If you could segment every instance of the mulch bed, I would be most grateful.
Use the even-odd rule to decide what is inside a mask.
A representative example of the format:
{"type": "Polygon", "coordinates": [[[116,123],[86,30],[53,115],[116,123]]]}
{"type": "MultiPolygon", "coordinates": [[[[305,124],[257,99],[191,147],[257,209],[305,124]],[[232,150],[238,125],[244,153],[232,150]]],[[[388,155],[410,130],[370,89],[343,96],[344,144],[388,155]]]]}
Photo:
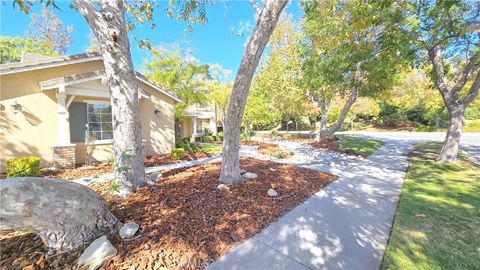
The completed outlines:
{"type": "Polygon", "coordinates": [[[320,149],[324,149],[341,153],[349,155],[360,156],[367,158],[369,154],[362,153],[358,153],[354,151],[349,149],[345,149],[341,148],[341,145],[336,138],[332,137],[328,137],[326,138],[322,138],[319,142],[312,140],[307,144],[313,147],[320,149]]]}
{"type": "Polygon", "coordinates": [[[282,158],[286,158],[290,157],[294,155],[294,154],[295,153],[282,150],[277,144],[272,143],[268,143],[257,141],[252,141],[254,140],[246,141],[247,140],[239,142],[241,145],[254,146],[258,146],[257,151],[258,153],[271,156],[282,158]]]}
{"type": "MultiPolygon", "coordinates": [[[[220,171],[220,163],[206,164],[189,168],[177,169],[162,172],[163,176],[156,186],[144,188],[124,199],[110,195],[104,196],[111,207],[112,212],[123,222],[133,221],[140,225],[138,235],[129,241],[122,241],[117,235],[110,239],[118,250],[118,254],[104,265],[102,269],[129,269],[133,264],[138,269],[204,269],[211,261],[219,258],[233,247],[251,237],[269,224],[275,221],[314,194],[338,178],[333,175],[290,165],[248,158],[243,158],[241,162],[241,168],[258,175],[257,179],[235,184],[229,184],[230,191],[221,191],[216,188],[220,171]],[[278,197],[273,198],[266,195],[269,188],[273,188],[279,193],[278,197]]],[[[27,258],[29,263],[34,264],[37,257],[32,254],[37,251],[39,256],[45,252],[38,245],[30,249],[28,255],[18,251],[15,245],[10,245],[8,249],[3,250],[2,260],[10,254],[27,258]]],[[[93,185],[93,189],[102,194],[108,190],[108,183],[93,185]]],[[[66,259],[66,265],[73,265],[75,261],[66,259]]],[[[7,246],[6,240],[1,240],[2,247],[7,246]]],[[[30,245],[31,241],[26,241],[26,246],[30,245]]]]}
{"type": "MultiPolygon", "coordinates": [[[[40,174],[41,177],[50,178],[54,178],[61,179],[70,180],[88,177],[94,177],[114,172],[111,165],[105,162],[101,162],[91,166],[81,166],[76,168],[68,169],[53,170],[47,169],[41,169],[40,174]]],[[[158,166],[171,163],[175,163],[210,157],[212,155],[208,153],[198,152],[200,153],[194,153],[186,152],[183,160],[173,159],[170,154],[166,154],[151,156],[145,158],[144,163],[146,167],[158,166]]],[[[0,179],[6,178],[6,174],[0,174],[0,179]]]]}

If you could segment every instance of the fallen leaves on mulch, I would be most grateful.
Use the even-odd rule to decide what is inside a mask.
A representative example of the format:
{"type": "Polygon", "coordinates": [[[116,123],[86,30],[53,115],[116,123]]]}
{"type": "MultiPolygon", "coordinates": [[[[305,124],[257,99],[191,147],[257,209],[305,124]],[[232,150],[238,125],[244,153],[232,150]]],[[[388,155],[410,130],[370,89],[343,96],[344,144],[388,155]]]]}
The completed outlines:
{"type": "Polygon", "coordinates": [[[293,152],[287,151],[282,150],[277,144],[272,143],[268,143],[257,141],[249,140],[251,141],[241,141],[240,144],[243,145],[254,146],[258,146],[257,151],[259,153],[265,155],[281,158],[287,158],[293,156],[294,154],[293,152]]]}
{"type": "MultiPolygon", "coordinates": [[[[158,185],[144,188],[124,199],[112,195],[104,196],[111,207],[112,212],[123,222],[133,221],[140,225],[139,233],[133,239],[125,241],[114,235],[112,242],[118,250],[118,254],[104,265],[102,269],[129,269],[133,264],[138,269],[204,269],[211,261],[220,257],[233,247],[249,238],[323,188],[337,179],[335,175],[275,162],[246,158],[241,160],[241,168],[258,175],[257,179],[249,180],[243,183],[229,184],[230,191],[221,191],[216,188],[220,171],[220,163],[206,164],[188,168],[170,170],[162,172],[163,177],[158,181],[158,185]],[[279,193],[279,197],[268,197],[266,193],[269,188],[273,188],[279,193]]],[[[108,183],[91,185],[93,189],[102,194],[108,190],[108,183]]],[[[15,251],[16,256],[24,256],[28,258],[35,251],[43,252],[41,248],[35,247],[27,254],[15,251]]],[[[73,265],[75,261],[68,261],[69,265],[73,265]]],[[[13,245],[8,249],[16,249],[13,245]]]]}

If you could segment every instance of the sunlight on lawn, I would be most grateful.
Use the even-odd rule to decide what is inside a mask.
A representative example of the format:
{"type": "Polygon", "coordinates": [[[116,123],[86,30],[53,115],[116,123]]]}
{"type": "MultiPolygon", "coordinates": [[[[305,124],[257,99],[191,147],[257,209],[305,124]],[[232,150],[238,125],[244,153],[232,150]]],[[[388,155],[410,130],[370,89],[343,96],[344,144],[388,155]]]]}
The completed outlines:
{"type": "Polygon", "coordinates": [[[384,143],[382,141],[367,139],[359,137],[352,136],[346,135],[339,135],[337,136],[341,139],[340,143],[343,149],[346,149],[351,150],[356,153],[363,153],[369,155],[371,154],[381,147],[384,143]]]}
{"type": "Polygon", "coordinates": [[[480,264],[480,194],[480,166],[474,164],[467,160],[463,154],[459,154],[459,161],[453,164],[439,163],[435,161],[441,146],[439,143],[422,143],[415,146],[411,159],[396,216],[393,229],[382,265],[382,269],[477,269],[480,264]]]}

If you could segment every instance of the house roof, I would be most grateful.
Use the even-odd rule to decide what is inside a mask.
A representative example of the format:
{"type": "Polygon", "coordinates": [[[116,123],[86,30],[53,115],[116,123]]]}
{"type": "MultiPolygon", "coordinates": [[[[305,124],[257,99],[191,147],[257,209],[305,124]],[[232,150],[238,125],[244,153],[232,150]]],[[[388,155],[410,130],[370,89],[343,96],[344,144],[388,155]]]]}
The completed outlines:
{"type": "MultiPolygon", "coordinates": [[[[93,61],[102,60],[101,55],[97,52],[93,52],[91,53],[86,53],[63,56],[42,56],[30,54],[22,54],[22,61],[18,62],[4,64],[0,64],[0,75],[4,75],[40,69],[59,66],[79,63],[93,61]]],[[[70,75],[40,82],[40,85],[42,90],[54,88],[61,84],[67,85],[104,77],[105,75],[104,69],[90,72],[70,75]]],[[[136,78],[140,81],[148,85],[158,91],[170,97],[178,102],[183,102],[180,98],[174,94],[155,83],[139,72],[135,72],[136,78]]]]}

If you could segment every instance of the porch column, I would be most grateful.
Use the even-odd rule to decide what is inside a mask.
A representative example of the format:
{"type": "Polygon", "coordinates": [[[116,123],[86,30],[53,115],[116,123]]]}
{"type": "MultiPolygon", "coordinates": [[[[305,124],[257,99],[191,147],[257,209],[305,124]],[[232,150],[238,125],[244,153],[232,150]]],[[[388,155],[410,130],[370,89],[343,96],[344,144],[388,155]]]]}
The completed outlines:
{"type": "MultiPolygon", "coordinates": [[[[57,94],[57,107],[58,129],[58,137],[57,144],[53,146],[53,165],[58,168],[65,167],[71,168],[75,166],[75,145],[70,143],[68,128],[67,117],[67,106],[65,86],[63,85],[58,88],[59,90],[57,94]]],[[[73,99],[71,97],[70,104],[73,99]]]]}
{"type": "Polygon", "coordinates": [[[69,145],[70,141],[67,135],[67,114],[66,99],[66,95],[65,86],[63,85],[58,88],[60,89],[59,90],[57,96],[57,105],[58,127],[58,145],[69,145]]]}
{"type": "Polygon", "coordinates": [[[192,117],[193,125],[193,129],[190,141],[193,142],[195,142],[196,135],[197,129],[197,119],[196,117],[192,117]]]}

